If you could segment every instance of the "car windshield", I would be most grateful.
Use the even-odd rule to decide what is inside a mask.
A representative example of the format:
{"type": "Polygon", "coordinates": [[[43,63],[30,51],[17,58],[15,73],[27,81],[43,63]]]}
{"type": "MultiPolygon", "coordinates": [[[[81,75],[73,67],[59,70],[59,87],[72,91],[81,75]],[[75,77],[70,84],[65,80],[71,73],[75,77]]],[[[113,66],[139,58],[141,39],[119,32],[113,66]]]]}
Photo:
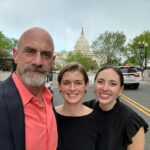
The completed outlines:
{"type": "Polygon", "coordinates": [[[134,67],[121,67],[123,68],[118,68],[120,69],[122,73],[134,73],[139,71],[134,67]]]}

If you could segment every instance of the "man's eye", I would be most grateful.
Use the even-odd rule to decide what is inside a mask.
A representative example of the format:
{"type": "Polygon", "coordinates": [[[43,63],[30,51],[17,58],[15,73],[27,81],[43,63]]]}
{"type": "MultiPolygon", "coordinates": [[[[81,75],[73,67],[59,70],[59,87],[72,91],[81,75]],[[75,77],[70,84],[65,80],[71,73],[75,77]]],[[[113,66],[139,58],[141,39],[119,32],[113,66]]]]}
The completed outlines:
{"type": "Polygon", "coordinates": [[[26,49],[26,51],[24,52],[32,54],[36,53],[36,51],[32,49],[26,49]]]}
{"type": "Polygon", "coordinates": [[[50,58],[52,57],[52,53],[50,52],[44,52],[41,54],[45,57],[50,58]]]}

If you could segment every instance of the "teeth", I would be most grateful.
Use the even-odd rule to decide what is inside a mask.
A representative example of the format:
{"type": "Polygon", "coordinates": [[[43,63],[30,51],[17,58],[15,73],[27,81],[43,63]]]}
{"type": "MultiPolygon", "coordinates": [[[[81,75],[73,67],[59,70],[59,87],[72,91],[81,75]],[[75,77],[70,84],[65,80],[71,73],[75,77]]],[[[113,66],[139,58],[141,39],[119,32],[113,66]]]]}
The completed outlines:
{"type": "Polygon", "coordinates": [[[73,93],[67,95],[71,96],[77,96],[77,94],[73,93]]]}
{"type": "Polygon", "coordinates": [[[108,98],[110,96],[107,94],[100,94],[100,96],[104,98],[108,98]]]}
{"type": "Polygon", "coordinates": [[[100,94],[103,96],[108,96],[108,94],[100,94]]]}

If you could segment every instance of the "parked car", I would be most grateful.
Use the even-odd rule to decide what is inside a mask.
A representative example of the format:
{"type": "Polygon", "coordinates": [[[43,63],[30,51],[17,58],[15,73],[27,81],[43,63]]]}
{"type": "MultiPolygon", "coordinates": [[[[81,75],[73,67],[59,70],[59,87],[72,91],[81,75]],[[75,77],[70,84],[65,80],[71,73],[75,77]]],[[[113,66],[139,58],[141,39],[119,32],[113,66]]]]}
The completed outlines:
{"type": "Polygon", "coordinates": [[[139,89],[138,88],[142,79],[142,74],[136,67],[132,66],[120,66],[119,68],[123,74],[124,80],[124,82],[125,86],[129,86],[135,89],[139,89]]]}

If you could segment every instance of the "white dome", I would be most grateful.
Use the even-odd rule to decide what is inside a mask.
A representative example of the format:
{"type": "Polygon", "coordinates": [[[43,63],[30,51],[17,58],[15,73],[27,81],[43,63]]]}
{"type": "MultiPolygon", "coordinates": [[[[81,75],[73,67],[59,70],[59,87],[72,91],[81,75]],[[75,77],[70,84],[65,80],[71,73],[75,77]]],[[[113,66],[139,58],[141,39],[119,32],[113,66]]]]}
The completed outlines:
{"type": "Polygon", "coordinates": [[[82,30],[80,38],[77,40],[75,45],[74,48],[75,51],[80,51],[82,53],[83,52],[84,54],[87,50],[89,53],[90,49],[90,46],[88,40],[85,38],[83,28],[82,29],[82,30]]]}

